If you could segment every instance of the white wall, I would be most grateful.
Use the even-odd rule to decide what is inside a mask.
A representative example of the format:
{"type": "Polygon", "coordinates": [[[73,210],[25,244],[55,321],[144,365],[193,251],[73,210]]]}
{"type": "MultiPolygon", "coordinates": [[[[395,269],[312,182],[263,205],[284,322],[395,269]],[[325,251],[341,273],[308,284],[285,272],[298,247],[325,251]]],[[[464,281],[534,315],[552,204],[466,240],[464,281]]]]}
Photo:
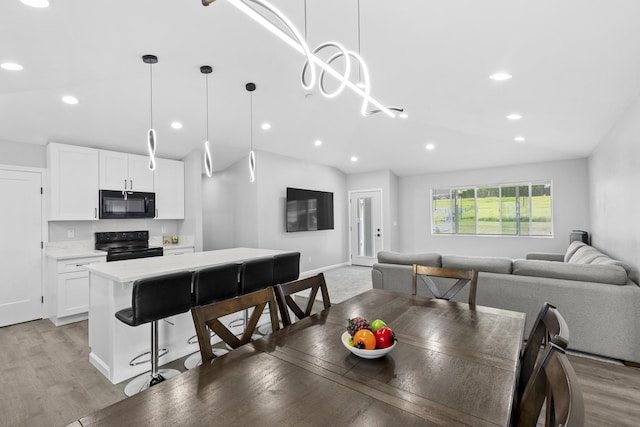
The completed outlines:
{"type": "Polygon", "coordinates": [[[202,190],[203,163],[202,158],[202,151],[195,150],[183,159],[185,168],[185,201],[185,215],[184,220],[179,222],[178,229],[180,235],[190,236],[194,236],[194,244],[196,252],[203,250],[203,213],[202,190]]]}
{"type": "Polygon", "coordinates": [[[296,251],[301,251],[301,271],[307,271],[347,262],[348,258],[348,230],[346,179],[344,174],[334,168],[310,163],[261,151],[256,151],[257,179],[255,183],[249,183],[248,161],[246,157],[222,172],[217,173],[211,178],[204,177],[203,198],[205,216],[204,247],[210,249],[237,246],[245,246],[296,251]],[[286,186],[334,192],[334,230],[287,233],[285,225],[285,208],[286,186]],[[234,230],[231,236],[228,230],[234,230]]]}
{"type": "Polygon", "coordinates": [[[399,244],[400,234],[398,224],[398,178],[392,171],[387,170],[378,172],[354,174],[347,175],[347,192],[353,191],[378,189],[382,189],[383,243],[383,250],[391,250],[395,251],[399,250],[399,244]]]}
{"type": "Polygon", "coordinates": [[[12,142],[0,141],[0,164],[30,167],[46,168],[46,147],[40,145],[12,142]]]}
{"type": "Polygon", "coordinates": [[[626,262],[632,266],[632,277],[637,283],[640,278],[640,171],[639,163],[640,155],[640,97],[631,106],[613,129],[596,148],[589,158],[590,197],[592,244],[612,257],[626,262]]]}
{"type": "Polygon", "coordinates": [[[523,258],[527,252],[564,252],[569,244],[569,232],[574,229],[588,230],[589,223],[588,180],[587,159],[573,160],[454,172],[423,175],[399,178],[401,247],[404,252],[431,252],[478,256],[502,256],[514,258],[523,258]],[[434,188],[535,181],[553,180],[553,210],[554,234],[553,238],[539,237],[479,236],[459,236],[431,235],[430,200],[430,190],[434,188]]]}

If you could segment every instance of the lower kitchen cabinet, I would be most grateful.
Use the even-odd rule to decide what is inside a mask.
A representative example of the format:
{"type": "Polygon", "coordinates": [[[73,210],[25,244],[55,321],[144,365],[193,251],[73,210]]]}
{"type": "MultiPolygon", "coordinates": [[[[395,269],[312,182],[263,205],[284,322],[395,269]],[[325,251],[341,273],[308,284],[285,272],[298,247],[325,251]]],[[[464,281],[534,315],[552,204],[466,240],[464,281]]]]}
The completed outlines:
{"type": "Polygon", "coordinates": [[[89,308],[89,273],[83,267],[88,264],[98,262],[106,262],[106,255],[61,260],[49,258],[47,265],[47,291],[45,295],[45,302],[48,308],[49,319],[57,326],[87,319],[89,308]]]}

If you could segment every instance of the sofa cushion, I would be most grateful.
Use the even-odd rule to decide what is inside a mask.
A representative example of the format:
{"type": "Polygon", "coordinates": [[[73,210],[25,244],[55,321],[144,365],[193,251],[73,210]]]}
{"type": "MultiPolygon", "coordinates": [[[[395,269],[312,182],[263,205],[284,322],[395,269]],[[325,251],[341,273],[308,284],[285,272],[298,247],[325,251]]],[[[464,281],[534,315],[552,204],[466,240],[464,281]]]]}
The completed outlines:
{"type": "Polygon", "coordinates": [[[508,258],[498,257],[480,257],[466,256],[444,255],[442,257],[442,267],[447,268],[454,268],[468,270],[475,270],[479,272],[488,272],[510,274],[512,270],[512,260],[508,258]]]}
{"type": "Polygon", "coordinates": [[[568,263],[577,264],[589,264],[595,259],[599,257],[606,256],[601,252],[593,247],[585,245],[577,249],[573,255],[569,258],[568,263]]]}
{"type": "Polygon", "coordinates": [[[416,254],[410,253],[400,253],[388,251],[380,251],[377,256],[378,260],[378,263],[409,265],[417,264],[421,265],[437,267],[441,267],[441,255],[434,253],[420,253],[416,254]]]}
{"type": "Polygon", "coordinates": [[[602,256],[594,259],[591,263],[591,265],[613,265],[622,267],[626,272],[628,274],[630,274],[631,270],[630,266],[627,264],[621,261],[612,259],[607,256],[602,256]]]}
{"type": "Polygon", "coordinates": [[[574,241],[570,243],[569,247],[568,247],[564,257],[564,262],[568,262],[578,249],[588,246],[584,242],[578,241],[574,241]]]}
{"type": "Polygon", "coordinates": [[[513,275],[530,276],[588,282],[604,283],[616,285],[625,285],[628,281],[628,275],[624,268],[618,265],[596,264],[582,264],[562,263],[534,260],[515,260],[513,263],[513,275]]]}

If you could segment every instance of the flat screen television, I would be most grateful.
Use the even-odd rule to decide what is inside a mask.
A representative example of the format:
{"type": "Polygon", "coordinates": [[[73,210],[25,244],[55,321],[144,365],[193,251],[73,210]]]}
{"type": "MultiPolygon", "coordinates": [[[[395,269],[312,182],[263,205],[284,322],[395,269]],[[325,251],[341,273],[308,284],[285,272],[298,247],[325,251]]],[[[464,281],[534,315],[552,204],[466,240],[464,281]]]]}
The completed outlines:
{"type": "Polygon", "coordinates": [[[329,192],[292,188],[287,187],[286,200],[286,232],[309,231],[334,229],[333,193],[329,192]]]}

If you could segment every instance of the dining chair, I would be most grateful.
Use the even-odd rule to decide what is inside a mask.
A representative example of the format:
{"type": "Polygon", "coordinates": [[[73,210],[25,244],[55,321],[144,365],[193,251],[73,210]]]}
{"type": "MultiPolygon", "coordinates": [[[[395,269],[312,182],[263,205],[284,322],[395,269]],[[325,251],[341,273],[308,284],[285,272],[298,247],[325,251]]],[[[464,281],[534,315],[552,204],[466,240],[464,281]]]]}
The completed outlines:
{"type": "Polygon", "coordinates": [[[528,383],[518,409],[517,427],[533,427],[537,425],[542,409],[543,403],[546,401],[545,427],[580,427],[584,425],[584,405],[582,393],[576,374],[567,357],[564,349],[550,341],[545,348],[534,369],[533,377],[528,383]]]}
{"type": "MultiPolygon", "coordinates": [[[[192,306],[199,306],[221,301],[236,297],[238,293],[238,278],[239,264],[232,263],[205,268],[193,272],[192,291],[192,306]]],[[[203,363],[199,351],[186,358],[184,364],[185,368],[190,369],[203,363]]],[[[218,348],[213,348],[213,354],[215,358],[228,353],[229,350],[218,348]]],[[[193,344],[199,341],[197,334],[188,340],[188,344],[193,344]]],[[[216,336],[212,332],[211,337],[216,336]]]]}
{"type": "Polygon", "coordinates": [[[275,286],[275,293],[283,324],[285,326],[291,325],[292,321],[289,313],[290,308],[298,320],[310,316],[319,289],[322,297],[324,308],[325,309],[331,306],[330,298],[323,273],[319,273],[318,275],[303,279],[283,284],[279,284],[275,286]],[[306,306],[304,310],[294,300],[293,295],[304,290],[311,290],[307,299],[306,306]]]}
{"type": "Polygon", "coordinates": [[[516,404],[522,398],[525,389],[533,374],[535,365],[540,353],[542,347],[546,346],[550,342],[564,349],[567,348],[569,340],[569,330],[565,320],[555,306],[545,302],[540,310],[531,330],[525,345],[521,352],[520,361],[520,373],[518,379],[516,404]]]}
{"type": "MultiPolygon", "coordinates": [[[[286,283],[294,281],[298,279],[300,274],[300,252],[287,252],[289,253],[278,254],[273,256],[273,285],[286,283]]],[[[272,331],[269,323],[263,323],[257,327],[258,334],[267,335],[271,333],[272,331]]],[[[281,318],[280,322],[282,327],[284,325],[281,318]]],[[[264,315],[268,314],[268,310],[264,315]]]]}
{"type": "Polygon", "coordinates": [[[426,266],[413,264],[412,287],[412,294],[417,296],[417,278],[419,275],[435,298],[449,300],[452,298],[469,283],[469,288],[468,303],[475,306],[476,297],[477,271],[473,270],[465,270],[450,268],[445,268],[426,266]],[[458,279],[455,283],[448,288],[446,292],[442,292],[438,286],[432,279],[432,277],[446,278],[451,279],[458,279]]]}
{"type": "Polygon", "coordinates": [[[251,341],[253,333],[265,307],[269,306],[272,330],[279,330],[279,324],[273,287],[269,287],[233,298],[203,306],[196,306],[191,309],[203,363],[214,359],[210,338],[210,329],[227,344],[234,349],[251,341]],[[238,337],[231,332],[219,319],[230,314],[236,313],[253,308],[251,316],[242,335],[238,337]]]}

